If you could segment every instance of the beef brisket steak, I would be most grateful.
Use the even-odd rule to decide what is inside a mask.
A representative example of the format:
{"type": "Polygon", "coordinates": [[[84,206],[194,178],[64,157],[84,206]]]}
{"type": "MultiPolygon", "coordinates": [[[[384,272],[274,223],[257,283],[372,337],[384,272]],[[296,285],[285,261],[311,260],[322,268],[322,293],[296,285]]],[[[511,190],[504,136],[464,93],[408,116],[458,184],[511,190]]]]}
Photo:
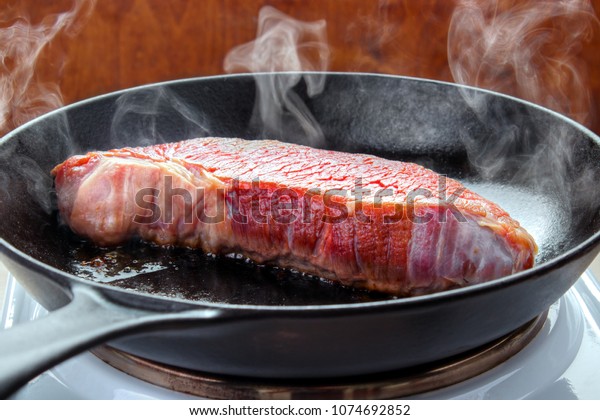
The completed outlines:
{"type": "Polygon", "coordinates": [[[405,296],[434,292],[499,278],[533,266],[536,245],[531,236],[500,207],[467,189],[460,183],[415,164],[388,160],[368,155],[329,151],[268,140],[254,141],[218,138],[201,138],[182,142],[90,153],[71,157],[53,170],[60,214],[72,230],[102,246],[118,245],[137,237],[158,244],[197,248],[207,253],[222,254],[239,253],[255,261],[295,269],[353,286],[405,296]]]}

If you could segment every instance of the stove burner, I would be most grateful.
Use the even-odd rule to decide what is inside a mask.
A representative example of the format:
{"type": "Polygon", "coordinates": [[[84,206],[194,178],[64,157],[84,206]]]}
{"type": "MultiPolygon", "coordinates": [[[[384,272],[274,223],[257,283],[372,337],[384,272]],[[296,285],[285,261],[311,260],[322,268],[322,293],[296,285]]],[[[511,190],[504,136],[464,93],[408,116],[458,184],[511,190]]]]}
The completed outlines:
{"type": "Polygon", "coordinates": [[[222,376],[188,370],[161,364],[126,353],[105,345],[95,348],[92,353],[108,364],[134,377],[168,389],[210,399],[382,399],[399,398],[430,391],[458,383],[483,373],[502,363],[523,349],[540,331],[548,315],[547,311],[514,331],[499,339],[470,352],[415,370],[339,379],[289,380],[275,380],[222,376]]]}

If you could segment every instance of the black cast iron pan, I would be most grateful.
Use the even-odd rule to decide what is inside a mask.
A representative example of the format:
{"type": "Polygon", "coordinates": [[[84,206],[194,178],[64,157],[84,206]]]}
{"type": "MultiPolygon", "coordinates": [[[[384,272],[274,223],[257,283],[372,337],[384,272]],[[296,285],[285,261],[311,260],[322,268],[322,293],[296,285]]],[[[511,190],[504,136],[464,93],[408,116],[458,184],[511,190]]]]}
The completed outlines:
{"type": "Polygon", "coordinates": [[[574,122],[532,104],[490,92],[443,83],[383,75],[329,73],[322,92],[310,97],[303,80],[285,97],[304,103],[321,128],[322,136],[312,134],[288,111],[283,112],[280,126],[265,129],[253,115],[257,80],[297,78],[299,74],[241,75],[192,79],[139,88],[95,98],[52,112],[13,131],[0,142],[0,248],[3,262],[29,292],[51,312],[47,317],[0,333],[0,394],[6,396],[45,368],[104,341],[123,351],[171,365],[219,374],[268,378],[332,378],[408,369],[455,355],[501,337],[540,314],[569,289],[599,251],[600,201],[595,183],[600,177],[600,143],[598,137],[574,122]],[[60,222],[55,210],[50,169],[73,153],[176,140],[207,135],[249,138],[269,137],[298,142],[315,142],[316,147],[364,153],[417,162],[462,181],[504,207],[534,235],[540,248],[536,268],[484,284],[415,298],[397,298],[357,291],[284,270],[258,266],[228,257],[206,257],[194,251],[162,249],[136,243],[116,249],[96,248],[74,236],[60,222]]]}

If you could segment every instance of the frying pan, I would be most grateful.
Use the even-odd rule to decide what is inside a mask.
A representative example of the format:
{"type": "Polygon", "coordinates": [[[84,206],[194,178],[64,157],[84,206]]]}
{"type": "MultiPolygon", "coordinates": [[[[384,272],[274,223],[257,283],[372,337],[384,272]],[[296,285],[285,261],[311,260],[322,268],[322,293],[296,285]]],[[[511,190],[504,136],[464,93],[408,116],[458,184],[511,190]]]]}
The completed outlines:
{"type": "Polygon", "coordinates": [[[170,365],[217,374],[267,378],[335,378],[414,368],[470,350],[505,335],[540,314],[569,289],[599,251],[600,203],[594,180],[600,179],[600,141],[593,133],[565,117],[532,104],[492,92],[433,81],[382,75],[346,73],[284,73],[280,74],[235,75],[183,80],[138,88],[94,98],[54,111],[11,132],[0,143],[0,247],[3,262],[32,296],[52,312],[46,317],[0,333],[0,394],[7,397],[30,378],[78,352],[107,341],[117,349],[170,365]],[[358,291],[285,270],[255,265],[235,258],[205,256],[190,250],[165,249],[134,243],[115,249],[97,248],[73,235],[60,221],[55,208],[50,169],[73,153],[209,136],[250,138],[272,137],[334,150],[365,153],[416,162],[460,180],[505,208],[533,234],[541,248],[534,268],[484,284],[417,297],[399,298],[358,291]],[[312,114],[323,136],[309,136],[302,122],[286,110],[278,127],[262,127],[255,114],[256,85],[275,79],[301,78],[293,90],[282,95],[312,114]],[[308,89],[303,77],[326,77],[323,90],[316,94],[308,89]]]}

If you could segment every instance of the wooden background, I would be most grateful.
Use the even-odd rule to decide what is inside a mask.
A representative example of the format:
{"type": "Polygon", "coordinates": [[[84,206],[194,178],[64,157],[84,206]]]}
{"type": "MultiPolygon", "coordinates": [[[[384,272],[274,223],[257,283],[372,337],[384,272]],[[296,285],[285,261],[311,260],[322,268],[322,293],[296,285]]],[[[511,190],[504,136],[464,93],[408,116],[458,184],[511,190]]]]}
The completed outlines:
{"type": "MultiPolygon", "coordinates": [[[[331,51],[329,69],[337,71],[360,71],[398,74],[452,81],[447,54],[448,26],[457,0],[99,0],[79,30],[74,35],[60,34],[41,51],[32,81],[46,87],[57,84],[65,104],[103,93],[141,84],[172,79],[223,73],[223,60],[229,49],[255,39],[258,13],[262,6],[271,5],[297,19],[309,21],[325,19],[327,23],[327,36],[331,51]]],[[[596,108],[600,101],[600,32],[595,22],[593,28],[582,43],[569,51],[584,86],[561,96],[557,103],[544,103],[579,120],[600,134],[600,119],[596,108]],[[576,99],[579,106],[565,103],[576,99]],[[589,88],[589,100],[584,98],[589,88]]],[[[4,29],[20,21],[18,16],[24,17],[35,26],[53,21],[52,15],[73,8],[73,0],[0,0],[0,20],[4,29]]],[[[44,104],[12,95],[5,130],[10,129],[44,110],[44,104]]],[[[528,97],[515,86],[509,71],[500,85],[491,87],[508,93],[528,97]]],[[[8,58],[0,68],[0,72],[9,73],[14,66],[8,58]]],[[[516,7],[517,0],[500,0],[502,7],[516,7]]],[[[561,88],[548,82],[548,91],[561,88]]],[[[593,0],[594,7],[600,11],[600,0],[593,0]]],[[[552,20],[542,24],[547,28],[553,28],[552,20]]],[[[41,91],[30,86],[31,95],[41,91]]],[[[484,85],[488,82],[484,77],[480,84],[484,85]]],[[[85,4],[80,14],[86,14],[85,4]]]]}

